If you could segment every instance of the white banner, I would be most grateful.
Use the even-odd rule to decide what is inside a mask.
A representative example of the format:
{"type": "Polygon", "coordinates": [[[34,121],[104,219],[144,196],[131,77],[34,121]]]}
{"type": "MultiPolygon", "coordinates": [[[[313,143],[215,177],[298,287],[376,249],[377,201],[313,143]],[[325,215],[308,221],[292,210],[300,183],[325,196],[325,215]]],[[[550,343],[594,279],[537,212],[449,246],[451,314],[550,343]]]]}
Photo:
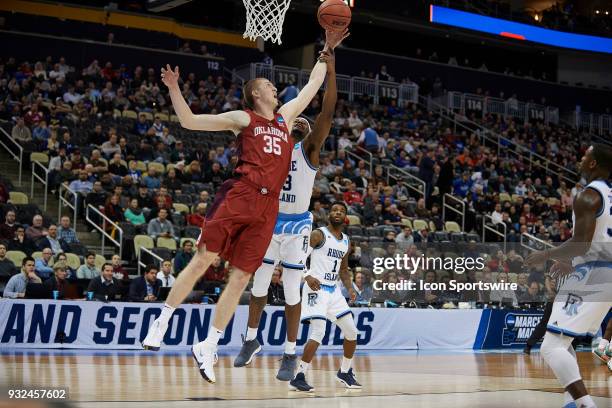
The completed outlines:
{"type": "MultiPolygon", "coordinates": [[[[16,348],[71,348],[94,349],[139,349],[141,341],[146,335],[149,326],[161,311],[162,304],[139,303],[33,300],[1,299],[0,304],[0,346],[16,348]]],[[[366,308],[352,308],[358,331],[358,349],[473,348],[482,310],[433,310],[366,308]]],[[[172,318],[164,342],[164,349],[185,350],[191,345],[205,338],[212,319],[215,305],[196,305],[186,304],[177,309],[172,318]]],[[[284,307],[267,307],[262,318],[258,338],[267,350],[281,350],[286,336],[286,328],[284,320],[284,307]]],[[[242,345],[241,335],[247,330],[248,306],[239,306],[219,343],[223,346],[238,348],[242,345]]],[[[337,327],[328,322],[327,333],[321,345],[322,349],[341,349],[343,336],[337,327]]],[[[297,345],[306,344],[308,333],[308,325],[301,325],[297,345]]]]}

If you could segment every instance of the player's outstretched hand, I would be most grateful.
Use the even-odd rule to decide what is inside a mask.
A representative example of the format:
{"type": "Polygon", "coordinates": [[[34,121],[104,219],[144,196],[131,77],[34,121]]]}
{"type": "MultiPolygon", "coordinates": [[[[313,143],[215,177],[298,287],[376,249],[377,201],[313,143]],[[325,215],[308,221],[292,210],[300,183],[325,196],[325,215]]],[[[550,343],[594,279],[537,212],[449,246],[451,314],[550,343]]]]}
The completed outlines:
{"type": "Polygon", "coordinates": [[[163,83],[169,88],[174,87],[178,87],[178,81],[180,76],[179,72],[179,68],[180,67],[176,66],[173,71],[171,67],[168,63],[166,68],[161,67],[161,78],[163,83]]]}
{"type": "Polygon", "coordinates": [[[533,266],[537,266],[541,265],[549,259],[547,250],[543,250],[545,251],[536,251],[530,254],[529,254],[525,260],[525,265],[533,267],[533,266]]]}
{"type": "Polygon", "coordinates": [[[313,291],[317,291],[320,290],[320,284],[319,280],[311,276],[306,276],[305,279],[305,281],[308,285],[313,291]]]}
{"type": "Polygon", "coordinates": [[[328,70],[328,71],[331,69],[335,69],[335,59],[333,51],[330,52],[329,50],[324,50],[319,53],[319,55],[318,60],[327,64],[328,70]]]}
{"type": "Polygon", "coordinates": [[[342,31],[330,30],[326,30],[326,48],[330,48],[332,50],[339,46],[343,40],[347,38],[350,34],[347,27],[342,31]]]}

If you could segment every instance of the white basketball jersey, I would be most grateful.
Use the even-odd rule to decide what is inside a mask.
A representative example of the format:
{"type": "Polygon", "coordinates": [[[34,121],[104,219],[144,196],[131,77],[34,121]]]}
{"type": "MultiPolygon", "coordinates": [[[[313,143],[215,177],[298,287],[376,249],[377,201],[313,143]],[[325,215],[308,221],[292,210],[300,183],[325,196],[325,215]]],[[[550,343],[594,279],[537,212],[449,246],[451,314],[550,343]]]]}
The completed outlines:
{"type": "Polygon", "coordinates": [[[340,267],[342,260],[349,249],[349,239],[347,235],[343,233],[340,241],[325,227],[319,229],[323,235],[323,241],[316,247],[312,249],[310,260],[310,275],[318,279],[322,284],[332,286],[336,284],[339,278],[340,267]]]}
{"type": "MultiPolygon", "coordinates": [[[[572,264],[577,265],[587,262],[597,261],[612,262],[612,186],[609,181],[603,180],[594,180],[585,187],[595,190],[600,194],[602,202],[602,207],[596,218],[596,225],[590,249],[584,256],[575,258],[572,264]]],[[[573,213],[573,224],[575,229],[575,213],[573,213]]]]}
{"type": "Polygon", "coordinates": [[[289,172],[285,183],[280,194],[279,213],[288,214],[300,214],[308,211],[315,177],[317,170],[309,161],[303,148],[302,142],[295,144],[292,154],[289,172]]]}

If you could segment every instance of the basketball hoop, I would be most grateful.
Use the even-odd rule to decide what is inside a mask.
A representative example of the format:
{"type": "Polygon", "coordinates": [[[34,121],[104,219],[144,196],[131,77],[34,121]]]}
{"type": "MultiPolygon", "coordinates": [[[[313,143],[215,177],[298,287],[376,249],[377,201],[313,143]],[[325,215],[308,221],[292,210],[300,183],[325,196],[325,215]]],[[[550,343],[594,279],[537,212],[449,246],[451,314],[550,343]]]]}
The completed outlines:
{"type": "Polygon", "coordinates": [[[246,29],[242,38],[248,38],[253,42],[259,37],[266,41],[270,40],[280,45],[282,43],[281,38],[283,22],[291,0],[242,0],[246,10],[246,29]]]}

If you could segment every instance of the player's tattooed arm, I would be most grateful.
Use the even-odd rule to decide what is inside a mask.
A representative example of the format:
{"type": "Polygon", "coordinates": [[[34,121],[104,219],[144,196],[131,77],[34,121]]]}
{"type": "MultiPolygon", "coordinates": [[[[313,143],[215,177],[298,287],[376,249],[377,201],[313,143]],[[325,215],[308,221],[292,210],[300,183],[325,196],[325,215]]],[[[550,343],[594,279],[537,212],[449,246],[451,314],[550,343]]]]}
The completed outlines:
{"type": "Polygon", "coordinates": [[[193,130],[212,131],[222,131],[227,130],[232,131],[236,134],[240,132],[243,128],[249,125],[250,121],[249,115],[243,111],[231,111],[216,115],[205,114],[195,115],[186,102],[181,92],[178,82],[180,75],[178,66],[173,69],[168,64],[165,69],[161,68],[161,75],[162,81],[168,88],[174,110],[179,119],[181,126],[187,129],[193,130]]]}
{"type": "Polygon", "coordinates": [[[603,205],[600,194],[593,189],[587,188],[578,195],[574,204],[574,210],[576,218],[572,237],[563,244],[552,249],[547,249],[543,251],[538,251],[531,254],[526,258],[526,264],[532,266],[540,265],[546,261],[552,259],[569,259],[586,254],[590,248],[596,226],[597,213],[599,212],[603,205]]]}
{"type": "Polygon", "coordinates": [[[321,113],[317,117],[312,131],[302,142],[306,153],[310,162],[313,166],[318,167],[320,151],[326,139],[329,135],[333,118],[337,99],[337,91],[335,65],[335,58],[332,50],[326,63],[328,76],[327,85],[323,99],[323,104],[321,113]]]}
{"type": "Polygon", "coordinates": [[[347,251],[341,262],[339,276],[345,288],[347,289],[349,296],[351,302],[354,302],[356,298],[356,293],[353,288],[352,283],[351,274],[348,267],[348,259],[350,251],[347,251]]]}

